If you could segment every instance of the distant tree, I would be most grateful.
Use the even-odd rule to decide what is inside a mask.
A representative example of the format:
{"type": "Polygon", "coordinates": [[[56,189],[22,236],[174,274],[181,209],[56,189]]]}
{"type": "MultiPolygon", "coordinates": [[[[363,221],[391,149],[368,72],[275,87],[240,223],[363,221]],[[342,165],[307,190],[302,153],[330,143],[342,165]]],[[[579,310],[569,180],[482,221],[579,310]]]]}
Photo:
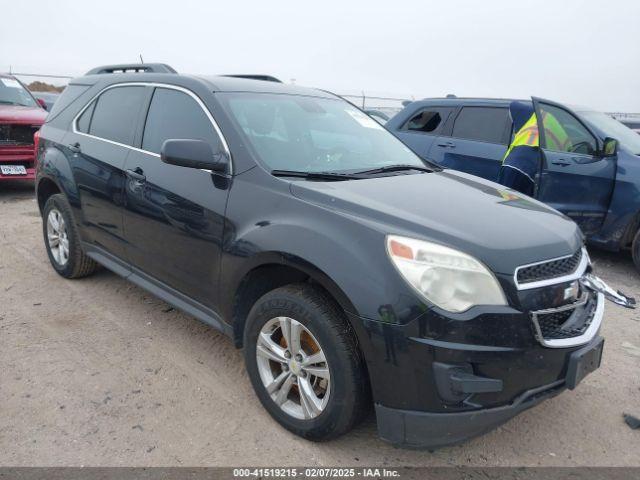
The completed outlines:
{"type": "Polygon", "coordinates": [[[28,84],[28,89],[35,92],[55,92],[59,93],[63,91],[65,87],[63,86],[56,86],[43,82],[39,81],[35,81],[28,84]]]}

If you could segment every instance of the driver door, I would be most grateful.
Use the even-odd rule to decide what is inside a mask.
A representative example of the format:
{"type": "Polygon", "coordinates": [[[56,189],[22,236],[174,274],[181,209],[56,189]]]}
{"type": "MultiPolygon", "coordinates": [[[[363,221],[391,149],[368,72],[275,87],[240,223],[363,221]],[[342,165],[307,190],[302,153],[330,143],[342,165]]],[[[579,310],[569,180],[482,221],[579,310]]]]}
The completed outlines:
{"type": "Polygon", "coordinates": [[[605,157],[601,155],[601,140],[570,110],[559,104],[534,97],[533,101],[540,134],[540,146],[542,153],[542,167],[537,189],[536,198],[571,217],[580,227],[585,235],[589,235],[598,231],[607,213],[615,179],[616,165],[616,157],[605,157]]]}

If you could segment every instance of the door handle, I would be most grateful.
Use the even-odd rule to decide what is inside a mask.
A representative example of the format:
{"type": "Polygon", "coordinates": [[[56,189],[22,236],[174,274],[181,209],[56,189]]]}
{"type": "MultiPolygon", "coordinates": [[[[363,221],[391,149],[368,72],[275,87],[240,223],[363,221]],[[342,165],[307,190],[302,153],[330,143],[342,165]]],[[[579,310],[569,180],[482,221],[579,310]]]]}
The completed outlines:
{"type": "Polygon", "coordinates": [[[565,166],[569,166],[573,163],[569,161],[564,159],[560,159],[558,160],[550,162],[554,165],[565,167],[565,166]]]}
{"type": "Polygon", "coordinates": [[[135,170],[127,169],[126,172],[127,176],[131,178],[136,181],[141,183],[146,181],[146,177],[144,174],[142,169],[138,167],[139,168],[133,169],[135,170]]]}
{"type": "Polygon", "coordinates": [[[600,158],[596,157],[589,156],[587,157],[580,157],[576,156],[578,157],[571,157],[572,161],[576,164],[588,164],[597,162],[600,158]]]}
{"type": "Polygon", "coordinates": [[[81,147],[79,142],[76,142],[68,145],[69,150],[75,154],[81,153],[81,147]]]}
{"type": "Polygon", "coordinates": [[[452,142],[450,141],[447,141],[443,142],[437,143],[437,145],[442,147],[449,148],[455,148],[456,145],[452,142]]]}

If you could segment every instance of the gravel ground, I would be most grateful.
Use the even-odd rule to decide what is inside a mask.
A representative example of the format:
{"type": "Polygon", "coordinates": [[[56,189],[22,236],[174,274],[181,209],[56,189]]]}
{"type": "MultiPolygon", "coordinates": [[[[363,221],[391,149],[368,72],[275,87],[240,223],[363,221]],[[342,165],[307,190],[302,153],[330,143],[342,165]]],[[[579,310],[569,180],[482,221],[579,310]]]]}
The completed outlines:
{"type": "MultiPolygon", "coordinates": [[[[437,465],[487,466],[545,465],[640,466],[640,430],[631,430],[622,420],[623,411],[640,416],[640,310],[626,310],[608,303],[603,331],[606,343],[602,368],[585,379],[577,390],[560,395],[519,416],[493,432],[461,445],[430,452],[395,449],[377,438],[373,416],[353,432],[333,442],[318,444],[304,441],[279,427],[264,411],[253,392],[244,369],[242,355],[226,337],[105,270],[84,280],[68,281],[55,274],[48,261],[42,241],[41,223],[31,185],[0,183],[0,465],[131,466],[278,466],[293,465],[408,466],[437,465]]],[[[596,272],[616,287],[640,299],[640,279],[629,257],[593,251],[596,272]]]]}

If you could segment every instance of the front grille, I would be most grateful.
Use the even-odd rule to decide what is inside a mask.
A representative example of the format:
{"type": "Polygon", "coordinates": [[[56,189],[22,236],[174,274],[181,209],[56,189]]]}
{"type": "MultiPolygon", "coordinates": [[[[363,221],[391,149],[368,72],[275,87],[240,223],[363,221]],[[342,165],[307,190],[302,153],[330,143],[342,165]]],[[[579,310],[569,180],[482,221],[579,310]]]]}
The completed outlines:
{"type": "Polygon", "coordinates": [[[544,339],[561,339],[574,337],[583,334],[589,326],[589,322],[583,322],[576,326],[572,326],[567,328],[563,328],[574,312],[574,310],[570,310],[561,312],[538,315],[537,320],[540,328],[541,334],[544,339]]]}
{"type": "Polygon", "coordinates": [[[559,259],[519,268],[517,272],[517,283],[523,284],[558,278],[573,273],[579,265],[582,259],[583,252],[581,248],[570,257],[559,259]]]}
{"type": "Polygon", "coordinates": [[[12,124],[0,124],[0,145],[33,145],[34,141],[33,137],[35,133],[39,128],[39,126],[12,124]]]}
{"type": "Polygon", "coordinates": [[[584,293],[580,300],[573,304],[557,308],[534,312],[531,314],[535,337],[543,344],[547,341],[569,339],[583,335],[587,330],[593,321],[597,304],[597,296],[591,293],[584,293]]]}

